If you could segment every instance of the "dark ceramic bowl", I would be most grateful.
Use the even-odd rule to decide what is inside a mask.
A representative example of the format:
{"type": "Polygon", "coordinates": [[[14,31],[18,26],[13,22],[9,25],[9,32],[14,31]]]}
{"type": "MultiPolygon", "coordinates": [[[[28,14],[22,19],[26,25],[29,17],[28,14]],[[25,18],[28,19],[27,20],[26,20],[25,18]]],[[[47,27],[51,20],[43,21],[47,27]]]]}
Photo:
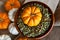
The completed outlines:
{"type": "MultiPolygon", "coordinates": [[[[51,31],[52,30],[55,19],[54,20],[54,15],[51,9],[45,4],[41,2],[36,1],[33,1],[29,2],[23,5],[17,12],[15,16],[15,25],[17,29],[21,34],[23,37],[23,35],[19,28],[17,24],[17,19],[20,12],[19,12],[21,9],[22,8],[26,5],[29,4],[33,4],[34,3],[42,5],[47,8],[48,8],[49,12],[50,14],[51,12],[51,22],[48,30],[42,35],[37,37],[31,38],[32,39],[38,39],[36,40],[43,38],[48,35],[51,31]]],[[[29,38],[29,37],[24,36],[24,37],[29,38]]]]}

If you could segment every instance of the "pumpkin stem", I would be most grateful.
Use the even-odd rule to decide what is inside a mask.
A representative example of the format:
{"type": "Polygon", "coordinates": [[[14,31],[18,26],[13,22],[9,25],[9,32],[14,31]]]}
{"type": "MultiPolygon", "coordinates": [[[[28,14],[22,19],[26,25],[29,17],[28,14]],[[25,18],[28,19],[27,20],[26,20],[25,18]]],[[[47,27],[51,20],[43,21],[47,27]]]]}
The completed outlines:
{"type": "Polygon", "coordinates": [[[31,16],[35,16],[36,14],[31,13],[31,16]]]}
{"type": "Polygon", "coordinates": [[[14,3],[11,3],[11,6],[14,6],[14,3]]]}

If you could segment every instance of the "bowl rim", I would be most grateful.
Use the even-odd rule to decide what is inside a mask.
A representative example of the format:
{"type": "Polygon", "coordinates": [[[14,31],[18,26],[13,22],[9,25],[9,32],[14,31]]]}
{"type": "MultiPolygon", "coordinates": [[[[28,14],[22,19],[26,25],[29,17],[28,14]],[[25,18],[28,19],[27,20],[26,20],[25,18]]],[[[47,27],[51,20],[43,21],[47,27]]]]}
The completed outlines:
{"type": "MultiPolygon", "coordinates": [[[[29,3],[39,3],[41,6],[41,4],[47,7],[50,11],[52,15],[52,21],[51,28],[47,30],[49,31],[47,32],[41,36],[40,37],[36,37],[35,39],[41,39],[47,36],[52,30],[54,25],[55,19],[54,15],[52,11],[48,5],[42,2],[36,1],[31,1],[29,2],[28,2],[22,5],[23,6],[29,3]]],[[[16,27],[16,28],[20,33],[19,29],[16,24],[16,18],[18,17],[16,17],[18,14],[19,9],[20,11],[20,7],[16,14],[14,19],[14,23],[16,27]]],[[[28,36],[27,38],[29,38],[28,36]]],[[[33,38],[33,39],[34,39],[34,38],[33,38]]]]}

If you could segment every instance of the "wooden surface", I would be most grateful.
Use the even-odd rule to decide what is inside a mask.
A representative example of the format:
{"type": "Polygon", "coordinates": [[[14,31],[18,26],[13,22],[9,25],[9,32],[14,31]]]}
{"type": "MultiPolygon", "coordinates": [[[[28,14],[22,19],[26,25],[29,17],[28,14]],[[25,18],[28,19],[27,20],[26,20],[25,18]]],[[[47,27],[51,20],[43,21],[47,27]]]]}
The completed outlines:
{"type": "Polygon", "coordinates": [[[55,12],[55,20],[56,18],[55,26],[60,26],[60,2],[59,0],[59,4],[55,12]]]}
{"type": "Polygon", "coordinates": [[[44,38],[40,40],[60,40],[60,27],[54,27],[50,34],[44,38]]]}

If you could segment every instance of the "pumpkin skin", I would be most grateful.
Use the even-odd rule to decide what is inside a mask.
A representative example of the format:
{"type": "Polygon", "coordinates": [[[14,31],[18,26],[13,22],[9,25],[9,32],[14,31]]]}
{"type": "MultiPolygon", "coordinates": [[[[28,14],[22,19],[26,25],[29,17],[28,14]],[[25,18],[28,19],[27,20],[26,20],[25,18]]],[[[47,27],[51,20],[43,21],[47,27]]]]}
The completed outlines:
{"type": "Polygon", "coordinates": [[[28,40],[28,38],[19,38],[16,40],[28,40]]]}
{"type": "Polygon", "coordinates": [[[5,5],[5,9],[8,11],[12,9],[13,8],[18,8],[22,5],[21,4],[18,0],[8,0],[5,5]]]}
{"type": "Polygon", "coordinates": [[[4,13],[0,12],[0,29],[7,29],[10,22],[10,21],[7,14],[8,13],[4,13]]]}
{"type": "Polygon", "coordinates": [[[27,25],[32,27],[33,26],[37,26],[40,22],[42,18],[42,14],[41,13],[40,8],[39,8],[35,6],[30,6],[32,7],[28,7],[24,9],[22,14],[21,15],[22,21],[23,19],[24,24],[28,24],[27,25]]]}

